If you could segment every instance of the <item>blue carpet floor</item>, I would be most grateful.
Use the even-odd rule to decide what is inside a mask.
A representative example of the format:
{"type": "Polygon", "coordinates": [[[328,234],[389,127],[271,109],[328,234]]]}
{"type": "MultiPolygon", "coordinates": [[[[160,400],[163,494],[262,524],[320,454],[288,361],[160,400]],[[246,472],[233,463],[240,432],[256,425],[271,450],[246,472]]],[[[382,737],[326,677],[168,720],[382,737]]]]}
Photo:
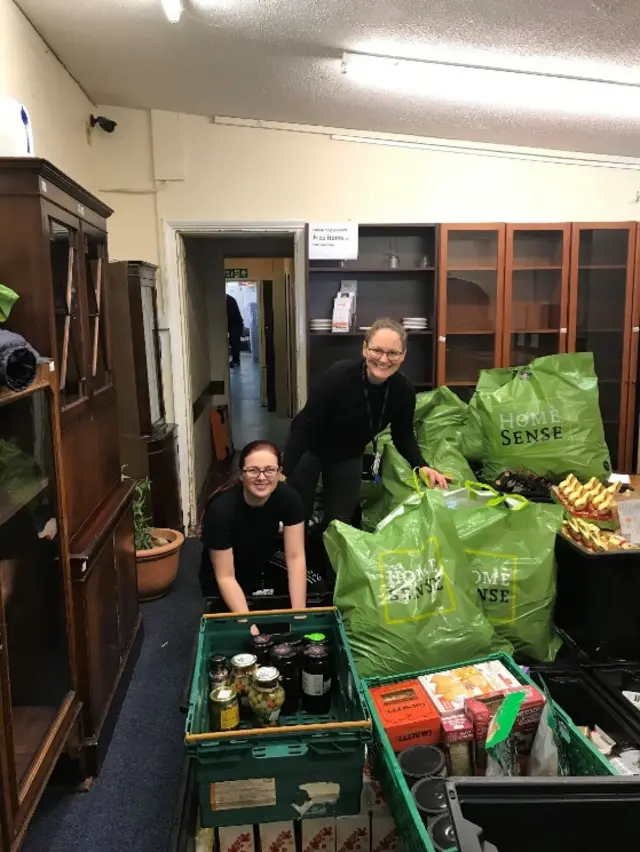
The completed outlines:
{"type": "Polygon", "coordinates": [[[89,792],[62,796],[46,792],[33,820],[22,852],[165,852],[169,839],[183,753],[184,716],[180,711],[180,703],[202,609],[202,600],[198,579],[200,545],[196,539],[189,539],[183,547],[178,578],[168,597],[142,606],[145,639],[102,772],[89,792]]]}

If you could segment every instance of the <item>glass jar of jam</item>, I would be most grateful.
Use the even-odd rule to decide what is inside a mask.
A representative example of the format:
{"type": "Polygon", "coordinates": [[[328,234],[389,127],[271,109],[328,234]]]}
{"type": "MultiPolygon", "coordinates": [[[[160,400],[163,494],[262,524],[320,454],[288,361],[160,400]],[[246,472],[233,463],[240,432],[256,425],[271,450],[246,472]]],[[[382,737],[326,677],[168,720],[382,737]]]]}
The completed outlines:
{"type": "Polygon", "coordinates": [[[314,645],[319,645],[328,648],[328,642],[327,638],[325,634],[320,632],[309,634],[304,635],[303,645],[304,649],[305,649],[314,645]]]}
{"type": "Polygon", "coordinates": [[[208,672],[210,689],[220,686],[229,684],[230,668],[228,660],[225,656],[217,654],[213,654],[209,656],[208,665],[208,672]]]}
{"type": "Polygon", "coordinates": [[[284,704],[281,710],[283,716],[298,712],[300,696],[300,674],[298,653],[296,649],[288,644],[279,644],[272,649],[271,658],[272,665],[279,671],[285,696],[284,704]]]}
{"type": "Polygon", "coordinates": [[[250,711],[248,699],[248,692],[254,672],[257,668],[257,660],[254,654],[237,654],[231,659],[232,675],[232,679],[236,689],[242,715],[250,715],[250,711]]]}
{"type": "Polygon", "coordinates": [[[232,685],[224,685],[213,688],[209,697],[209,707],[210,727],[212,731],[219,732],[238,729],[240,722],[239,708],[236,688],[232,685]]]}
{"type": "Polygon", "coordinates": [[[274,667],[259,667],[254,674],[248,693],[249,704],[252,712],[256,727],[274,727],[278,725],[278,721],[285,699],[285,693],[278,670],[274,667]]]}
{"type": "Polygon", "coordinates": [[[321,645],[311,645],[305,650],[302,671],[302,702],[304,711],[312,715],[324,715],[329,713],[331,705],[331,679],[329,655],[327,649],[321,645]]]}
{"type": "Polygon", "coordinates": [[[274,645],[273,637],[267,634],[258,634],[252,638],[252,649],[257,659],[259,666],[269,666],[271,651],[274,645]]]}

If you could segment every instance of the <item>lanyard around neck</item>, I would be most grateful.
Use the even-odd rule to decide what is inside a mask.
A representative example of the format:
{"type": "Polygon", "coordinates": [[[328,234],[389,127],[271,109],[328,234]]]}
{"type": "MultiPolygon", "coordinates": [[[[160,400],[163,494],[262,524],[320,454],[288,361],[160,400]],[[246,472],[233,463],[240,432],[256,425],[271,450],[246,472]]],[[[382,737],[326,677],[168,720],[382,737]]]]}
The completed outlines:
{"type": "Polygon", "coordinates": [[[370,391],[366,371],[366,363],[363,362],[362,370],[363,390],[366,408],[371,432],[371,436],[374,446],[374,452],[376,452],[377,441],[376,436],[382,431],[389,393],[389,383],[385,381],[385,387],[382,405],[380,412],[378,426],[377,430],[375,427],[371,405],[370,391]]]}

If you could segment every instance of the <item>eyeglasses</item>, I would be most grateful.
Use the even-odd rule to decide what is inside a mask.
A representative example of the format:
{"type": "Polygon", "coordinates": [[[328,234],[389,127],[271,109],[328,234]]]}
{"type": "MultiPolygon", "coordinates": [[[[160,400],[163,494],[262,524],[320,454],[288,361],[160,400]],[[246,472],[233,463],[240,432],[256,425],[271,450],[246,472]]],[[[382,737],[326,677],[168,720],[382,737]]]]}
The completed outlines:
{"type": "Polygon", "coordinates": [[[386,350],[376,347],[366,347],[374,360],[379,361],[386,355],[390,362],[395,362],[403,358],[404,352],[395,350],[386,350]]]}
{"type": "Polygon", "coordinates": [[[260,468],[254,467],[244,468],[243,472],[250,480],[258,480],[263,474],[266,480],[273,480],[278,475],[280,468],[274,467],[260,468]]]}

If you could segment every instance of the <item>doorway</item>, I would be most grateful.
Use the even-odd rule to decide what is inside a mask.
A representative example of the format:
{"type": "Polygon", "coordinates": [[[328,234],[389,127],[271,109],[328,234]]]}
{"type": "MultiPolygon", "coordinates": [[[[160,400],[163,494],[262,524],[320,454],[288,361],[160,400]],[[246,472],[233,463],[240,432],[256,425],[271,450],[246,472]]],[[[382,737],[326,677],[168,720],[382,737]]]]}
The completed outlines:
{"type": "MultiPolygon", "coordinates": [[[[181,453],[181,485],[189,490],[190,527],[194,526],[198,503],[208,494],[208,488],[222,462],[212,436],[212,416],[229,423],[235,451],[253,439],[264,438],[283,448],[291,419],[301,402],[301,383],[306,396],[306,359],[300,376],[300,351],[305,352],[299,337],[300,326],[306,330],[306,302],[304,290],[297,281],[299,264],[295,233],[283,234],[186,234],[178,240],[177,260],[184,288],[183,322],[184,328],[185,407],[191,400],[191,415],[183,443],[189,480],[183,483],[181,453]],[[226,303],[228,295],[235,300],[241,319],[240,348],[237,366],[231,366],[226,303]]],[[[179,373],[174,363],[174,403],[179,373]]],[[[178,405],[174,417],[178,421],[178,405]]]]}

